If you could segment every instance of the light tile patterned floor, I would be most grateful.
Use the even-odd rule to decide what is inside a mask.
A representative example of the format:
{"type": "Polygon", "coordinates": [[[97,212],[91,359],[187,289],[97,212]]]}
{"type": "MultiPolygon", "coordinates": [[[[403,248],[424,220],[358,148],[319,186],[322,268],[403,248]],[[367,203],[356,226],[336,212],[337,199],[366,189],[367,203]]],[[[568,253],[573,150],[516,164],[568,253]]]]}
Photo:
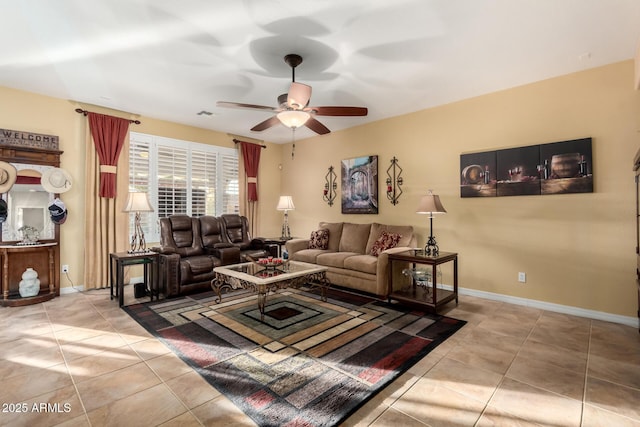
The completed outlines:
{"type": "MultiPolygon", "coordinates": [[[[345,426],[566,426],[640,426],[640,335],[635,328],[466,296],[461,296],[459,306],[448,307],[446,314],[470,322],[347,420],[345,426]]],[[[0,411],[0,425],[5,426],[250,426],[255,424],[163,345],[152,337],[111,300],[107,289],[63,296],[42,304],[15,308],[0,308],[0,411]]],[[[124,291],[131,302],[132,288],[124,291]]]]}

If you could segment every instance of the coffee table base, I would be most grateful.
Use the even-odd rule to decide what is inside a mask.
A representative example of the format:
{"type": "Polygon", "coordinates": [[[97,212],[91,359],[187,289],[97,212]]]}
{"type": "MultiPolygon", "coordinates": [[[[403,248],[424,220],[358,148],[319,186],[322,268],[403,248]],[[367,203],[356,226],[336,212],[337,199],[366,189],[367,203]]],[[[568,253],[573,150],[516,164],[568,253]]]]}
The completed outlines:
{"type": "Polygon", "coordinates": [[[254,282],[217,272],[211,282],[211,287],[217,296],[214,302],[219,303],[222,301],[222,290],[225,289],[233,290],[238,289],[244,289],[253,291],[258,294],[258,306],[260,313],[262,322],[264,322],[264,316],[267,298],[269,292],[275,293],[278,289],[297,288],[305,284],[320,288],[322,301],[326,302],[326,290],[330,287],[331,283],[327,280],[325,271],[320,271],[267,284],[258,284],[254,282]]]}

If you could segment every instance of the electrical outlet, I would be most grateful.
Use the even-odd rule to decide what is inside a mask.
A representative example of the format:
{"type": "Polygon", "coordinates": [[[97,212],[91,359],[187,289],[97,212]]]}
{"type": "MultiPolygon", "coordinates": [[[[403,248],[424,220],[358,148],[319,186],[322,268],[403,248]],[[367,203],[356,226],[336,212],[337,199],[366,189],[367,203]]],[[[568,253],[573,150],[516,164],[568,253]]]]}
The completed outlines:
{"type": "Polygon", "coordinates": [[[65,264],[64,263],[61,267],[62,273],[68,273],[69,271],[69,265],[65,264]]]}
{"type": "Polygon", "coordinates": [[[526,283],[526,273],[522,272],[519,272],[518,275],[518,281],[522,283],[526,283]]]}

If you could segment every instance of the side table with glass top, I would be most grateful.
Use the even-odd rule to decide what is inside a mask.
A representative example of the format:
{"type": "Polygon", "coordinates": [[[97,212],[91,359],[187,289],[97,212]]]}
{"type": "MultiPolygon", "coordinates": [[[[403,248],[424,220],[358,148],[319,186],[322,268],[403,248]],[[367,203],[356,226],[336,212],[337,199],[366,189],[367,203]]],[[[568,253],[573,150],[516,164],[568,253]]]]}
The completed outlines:
{"type": "Polygon", "coordinates": [[[280,237],[269,237],[267,238],[263,238],[264,242],[267,246],[277,246],[277,251],[275,256],[280,257],[282,257],[282,249],[283,247],[289,239],[280,237]]]}
{"type": "Polygon", "coordinates": [[[442,306],[453,300],[458,304],[458,253],[442,252],[434,256],[425,255],[423,250],[409,250],[388,255],[388,268],[389,272],[388,285],[388,301],[395,300],[411,304],[421,305],[430,308],[435,312],[442,306]],[[438,288],[437,277],[437,267],[448,262],[453,262],[453,290],[438,288]],[[406,275],[398,271],[398,266],[408,263],[411,267],[407,273],[415,272],[418,265],[425,265],[429,267],[425,273],[428,279],[420,281],[415,274],[406,275]],[[404,286],[397,282],[401,281],[401,277],[405,277],[410,283],[404,286]]]}
{"type": "Polygon", "coordinates": [[[115,296],[118,297],[119,305],[122,308],[124,301],[123,293],[124,289],[124,267],[128,266],[144,264],[144,277],[145,283],[149,288],[151,302],[156,295],[159,298],[158,280],[159,272],[159,253],[150,251],[149,252],[135,253],[122,252],[110,254],[110,291],[111,301],[114,297],[114,287],[115,289],[115,296]]]}

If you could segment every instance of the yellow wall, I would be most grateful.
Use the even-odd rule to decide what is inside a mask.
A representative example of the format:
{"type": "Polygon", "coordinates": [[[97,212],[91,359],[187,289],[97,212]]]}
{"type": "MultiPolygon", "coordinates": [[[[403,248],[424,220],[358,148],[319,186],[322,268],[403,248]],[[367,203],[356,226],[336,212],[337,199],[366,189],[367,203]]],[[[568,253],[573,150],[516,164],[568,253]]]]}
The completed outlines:
{"type": "MultiPolygon", "coordinates": [[[[81,237],[84,233],[84,202],[85,146],[86,118],[73,110],[79,107],[105,114],[112,114],[127,118],[124,114],[93,106],[81,105],[74,102],[7,88],[0,87],[0,128],[54,135],[59,136],[60,148],[64,152],[61,158],[61,167],[68,171],[74,180],[72,189],[60,196],[69,211],[67,221],[61,227],[61,263],[70,265],[69,277],[75,286],[83,286],[84,262],[84,249],[81,237]]],[[[261,196],[263,200],[259,205],[261,220],[256,234],[279,235],[281,222],[279,212],[275,211],[280,185],[280,172],[277,168],[281,157],[282,145],[266,144],[268,148],[263,151],[259,176],[261,196]]],[[[232,137],[226,134],[144,117],[137,117],[143,124],[131,126],[129,130],[172,138],[229,147],[233,147],[232,137]]],[[[68,279],[61,276],[61,288],[72,286],[68,279]]],[[[119,195],[122,199],[122,205],[127,195],[119,195]]]]}
{"type": "MultiPolygon", "coordinates": [[[[279,194],[292,194],[297,209],[289,213],[293,235],[306,236],[320,220],[411,224],[419,231],[421,246],[428,231],[428,218],[414,213],[420,197],[428,188],[439,194],[448,213],[434,219],[435,234],[441,249],[460,253],[460,287],[628,316],[636,316],[634,233],[635,203],[632,160],[639,145],[640,113],[640,92],[635,91],[632,60],[524,86],[297,142],[295,159],[291,160],[291,146],[270,144],[263,150],[259,176],[261,196],[260,209],[261,220],[257,234],[269,236],[279,235],[282,216],[275,208],[279,194]],[[588,194],[461,199],[459,195],[459,155],[463,153],[560,141],[592,136],[596,192],[588,194]],[[321,198],[328,166],[339,168],[341,160],[365,155],[379,155],[380,213],[376,215],[341,215],[339,197],[331,208],[321,198]],[[399,205],[390,205],[384,193],[385,172],[393,155],[399,158],[405,183],[399,205]],[[527,272],[527,284],[517,283],[517,272],[527,272]]],[[[75,113],[76,103],[0,87],[0,128],[59,135],[63,167],[74,177],[73,189],[61,197],[69,210],[69,220],[62,226],[61,262],[71,266],[70,277],[76,285],[83,283],[83,248],[77,237],[83,233],[85,117],[75,113]]],[[[225,134],[142,117],[142,125],[132,125],[132,130],[161,136],[232,147],[231,137],[225,134]]],[[[61,286],[70,286],[63,277],[61,286]]],[[[93,111],[108,112],[94,107],[93,111]]]]}
{"type": "Polygon", "coordinates": [[[414,213],[420,196],[430,189],[439,195],[448,213],[434,218],[435,234],[441,250],[459,252],[460,287],[634,317],[637,307],[635,277],[635,203],[632,160],[639,147],[640,93],[634,90],[634,70],[632,60],[548,80],[297,142],[295,159],[291,160],[290,145],[282,151],[283,174],[282,191],[293,196],[297,209],[289,214],[293,235],[306,236],[317,227],[318,220],[412,224],[421,236],[420,245],[428,233],[428,218],[414,213]],[[460,198],[459,162],[461,153],[531,145],[574,139],[593,137],[594,193],[486,198],[460,198]],[[379,155],[379,215],[342,215],[339,200],[330,208],[322,199],[324,177],[331,164],[339,170],[340,160],[365,155],[379,155]],[[393,206],[386,198],[383,185],[392,156],[399,158],[405,183],[399,205],[393,206]],[[527,284],[517,283],[517,272],[527,273],[527,284]]]}

